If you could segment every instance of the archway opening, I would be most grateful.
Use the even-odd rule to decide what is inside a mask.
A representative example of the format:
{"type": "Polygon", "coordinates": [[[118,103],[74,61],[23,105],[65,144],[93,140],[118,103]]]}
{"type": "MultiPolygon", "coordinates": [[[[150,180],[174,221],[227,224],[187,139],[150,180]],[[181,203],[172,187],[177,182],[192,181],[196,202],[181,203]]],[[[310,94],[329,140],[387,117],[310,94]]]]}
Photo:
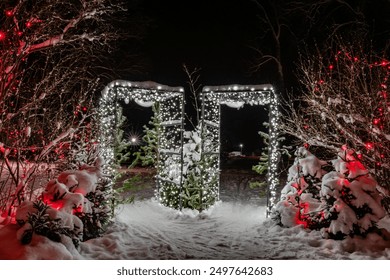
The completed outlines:
{"type": "Polygon", "coordinates": [[[246,104],[239,108],[232,108],[226,105],[221,105],[221,125],[220,123],[221,135],[220,176],[220,197],[222,201],[231,201],[265,206],[266,202],[266,172],[262,174],[257,173],[253,167],[259,164],[260,158],[262,154],[267,148],[262,137],[259,132],[267,133],[268,129],[264,123],[268,122],[268,114],[266,106],[253,106],[246,104]]]}
{"type": "Polygon", "coordinates": [[[123,110],[120,103],[123,101],[128,104],[132,99],[139,105],[143,107],[149,107],[153,106],[158,109],[154,113],[159,119],[159,127],[156,148],[157,157],[155,166],[157,171],[156,180],[156,196],[160,203],[166,206],[174,208],[181,208],[182,198],[181,193],[182,189],[183,155],[183,125],[184,119],[183,115],[184,91],[182,87],[171,87],[151,82],[133,82],[118,80],[109,84],[103,91],[99,106],[100,128],[100,132],[99,139],[102,155],[106,163],[106,168],[105,172],[109,174],[114,174],[114,165],[116,140],[120,124],[119,120],[123,110]]]}
{"type": "Polygon", "coordinates": [[[171,208],[180,209],[187,207],[201,211],[210,207],[219,199],[220,191],[219,186],[221,139],[221,105],[237,108],[241,107],[245,104],[267,106],[269,111],[267,197],[267,216],[276,202],[276,188],[278,184],[277,167],[279,159],[278,140],[278,100],[271,85],[237,85],[210,87],[203,88],[201,96],[201,123],[195,131],[186,132],[186,140],[184,144],[184,88],[166,86],[151,82],[142,82],[114,81],[107,86],[103,92],[99,105],[100,121],[100,134],[99,140],[103,158],[107,161],[107,173],[113,172],[111,164],[114,157],[114,147],[118,125],[118,115],[121,101],[133,100],[138,104],[145,107],[157,105],[158,110],[153,113],[159,117],[159,130],[157,156],[156,195],[160,203],[171,208]]]}
{"type": "Polygon", "coordinates": [[[154,114],[152,107],[141,106],[133,100],[124,101],[123,99],[118,102],[122,112],[124,118],[124,122],[121,128],[123,131],[123,138],[126,143],[127,141],[127,151],[132,154],[123,162],[120,163],[126,166],[130,166],[135,163],[138,166],[143,164],[136,162],[136,152],[140,151],[141,147],[147,144],[144,139],[145,137],[145,128],[150,128],[151,126],[150,122],[151,122],[154,114]]]}
{"type": "MultiPolygon", "coordinates": [[[[207,86],[202,89],[202,133],[205,137],[204,149],[204,158],[210,157],[215,153],[220,154],[221,146],[221,134],[220,130],[221,118],[221,105],[226,105],[233,108],[240,108],[245,104],[254,105],[267,106],[269,114],[268,142],[267,193],[266,197],[267,203],[267,217],[276,203],[276,190],[278,185],[279,179],[277,174],[279,158],[278,135],[279,115],[278,104],[278,100],[273,88],[271,85],[224,85],[222,86],[207,86]]],[[[216,173],[220,171],[220,158],[208,169],[208,173],[216,173]]],[[[209,188],[205,184],[204,188],[209,188]]]]}

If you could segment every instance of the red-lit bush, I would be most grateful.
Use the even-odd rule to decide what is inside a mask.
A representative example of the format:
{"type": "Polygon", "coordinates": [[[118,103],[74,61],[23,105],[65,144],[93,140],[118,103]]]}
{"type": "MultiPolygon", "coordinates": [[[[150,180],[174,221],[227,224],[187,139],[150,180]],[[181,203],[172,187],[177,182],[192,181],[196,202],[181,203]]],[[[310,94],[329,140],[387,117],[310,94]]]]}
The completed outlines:
{"type": "Polygon", "coordinates": [[[291,135],[312,146],[316,146],[331,153],[336,153],[342,145],[346,145],[360,154],[359,159],[369,170],[382,187],[390,190],[390,102],[389,98],[390,78],[390,59],[384,54],[376,54],[357,37],[354,43],[348,43],[339,38],[325,46],[315,54],[302,57],[298,69],[298,77],[303,88],[296,97],[291,96],[284,104],[285,112],[282,130],[291,135]]]}
{"type": "Polygon", "coordinates": [[[363,236],[376,229],[377,222],[385,216],[385,211],[381,203],[383,198],[380,192],[378,184],[368,171],[358,159],[355,152],[350,149],[341,149],[337,158],[328,163],[319,160],[303,147],[297,151],[295,163],[289,170],[288,182],[282,191],[282,200],[275,206],[274,217],[281,226],[293,226],[299,224],[303,224],[305,228],[321,230],[324,237],[340,239],[346,236],[361,235],[363,236]]]}

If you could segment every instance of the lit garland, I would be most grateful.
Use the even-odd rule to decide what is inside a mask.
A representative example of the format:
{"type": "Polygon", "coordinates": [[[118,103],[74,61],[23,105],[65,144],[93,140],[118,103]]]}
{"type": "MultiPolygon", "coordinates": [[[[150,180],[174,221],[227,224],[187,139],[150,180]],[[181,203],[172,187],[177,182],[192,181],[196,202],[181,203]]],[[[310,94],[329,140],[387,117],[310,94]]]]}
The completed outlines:
{"type": "MultiPolygon", "coordinates": [[[[103,157],[107,164],[106,172],[112,175],[114,154],[115,137],[118,101],[124,100],[127,104],[130,100],[135,100],[138,104],[150,106],[154,102],[159,102],[160,106],[159,116],[161,120],[162,131],[159,141],[159,152],[157,166],[157,183],[156,196],[163,205],[178,209],[182,209],[183,185],[190,178],[184,178],[183,167],[184,95],[184,88],[177,87],[173,88],[151,82],[140,82],[136,83],[118,80],[111,83],[103,90],[99,111],[101,126],[100,136],[99,140],[103,157]]],[[[278,99],[271,85],[255,85],[251,86],[231,85],[233,86],[203,87],[201,99],[202,103],[202,117],[200,126],[201,140],[201,158],[196,176],[200,176],[201,184],[200,210],[206,209],[219,200],[220,134],[220,104],[238,107],[244,104],[257,105],[269,105],[269,116],[270,120],[269,133],[270,137],[267,206],[267,216],[276,203],[276,190],[278,183],[277,171],[279,158],[278,141],[278,130],[279,122],[278,99]]]]}
{"type": "MultiPolygon", "coordinates": [[[[239,85],[228,85],[213,87],[207,86],[203,88],[202,95],[202,135],[207,134],[212,143],[204,146],[214,147],[214,151],[205,149],[204,157],[208,157],[215,163],[207,168],[209,169],[204,174],[203,179],[206,185],[209,174],[219,174],[220,161],[219,156],[215,161],[215,154],[219,154],[220,140],[220,104],[225,104],[229,106],[237,108],[244,104],[269,106],[269,154],[269,164],[267,180],[268,181],[267,202],[267,217],[276,203],[276,191],[279,181],[277,174],[278,164],[280,156],[279,150],[278,135],[279,119],[280,115],[278,107],[278,99],[271,85],[249,85],[245,86],[239,85]]],[[[218,185],[209,187],[204,186],[205,189],[211,189],[210,195],[215,195],[219,193],[219,180],[218,185]]]]}
{"type": "Polygon", "coordinates": [[[126,104],[131,100],[142,106],[149,106],[158,101],[160,105],[159,116],[161,123],[162,130],[159,140],[159,147],[157,165],[157,183],[156,196],[161,204],[174,208],[181,208],[181,197],[179,194],[182,189],[182,172],[183,152],[181,143],[183,142],[183,130],[184,120],[183,115],[184,90],[180,87],[170,87],[152,82],[131,82],[119,80],[110,83],[103,91],[99,106],[100,131],[99,142],[102,156],[105,160],[106,164],[105,172],[110,175],[114,173],[114,169],[113,165],[114,161],[115,132],[117,128],[118,111],[119,101],[123,100],[126,104]]]}

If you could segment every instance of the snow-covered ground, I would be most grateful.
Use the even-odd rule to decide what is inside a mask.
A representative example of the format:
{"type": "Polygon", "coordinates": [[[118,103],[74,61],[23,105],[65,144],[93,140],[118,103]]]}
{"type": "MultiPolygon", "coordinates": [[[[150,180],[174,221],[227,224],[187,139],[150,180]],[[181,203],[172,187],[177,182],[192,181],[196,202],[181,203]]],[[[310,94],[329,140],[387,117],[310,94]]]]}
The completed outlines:
{"type": "MultiPolygon", "coordinates": [[[[22,246],[15,238],[15,225],[0,229],[0,259],[112,259],[116,260],[147,259],[302,259],[306,260],[319,259],[390,259],[390,240],[386,241],[377,234],[371,234],[366,239],[358,238],[350,238],[340,241],[322,239],[319,232],[306,230],[299,226],[291,228],[283,228],[273,225],[271,221],[265,218],[265,207],[261,207],[251,204],[242,204],[235,202],[221,202],[208,210],[199,214],[194,211],[185,210],[181,213],[160,205],[152,199],[148,199],[119,207],[115,222],[108,229],[104,236],[81,243],[79,251],[71,247],[71,242],[66,246],[60,243],[55,243],[42,236],[35,236],[31,244],[22,246]]],[[[390,219],[387,217],[381,221],[381,226],[390,230],[390,219]]]]}

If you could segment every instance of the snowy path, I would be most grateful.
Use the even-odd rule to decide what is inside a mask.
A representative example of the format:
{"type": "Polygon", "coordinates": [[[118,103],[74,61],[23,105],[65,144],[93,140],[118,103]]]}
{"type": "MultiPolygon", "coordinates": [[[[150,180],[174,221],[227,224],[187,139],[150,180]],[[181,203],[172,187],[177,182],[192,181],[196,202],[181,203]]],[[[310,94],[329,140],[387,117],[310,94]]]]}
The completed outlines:
{"type": "Polygon", "coordinates": [[[373,234],[365,240],[357,238],[340,241],[326,240],[322,239],[319,232],[308,232],[299,227],[291,228],[281,228],[277,226],[270,226],[264,215],[265,208],[251,205],[243,205],[226,202],[220,203],[208,211],[198,215],[193,211],[188,211],[181,213],[161,206],[151,200],[147,200],[130,205],[125,205],[119,211],[117,220],[103,237],[88,241],[81,244],[80,254],[87,259],[390,259],[390,253],[390,244],[385,242],[378,236],[373,234]]]}

